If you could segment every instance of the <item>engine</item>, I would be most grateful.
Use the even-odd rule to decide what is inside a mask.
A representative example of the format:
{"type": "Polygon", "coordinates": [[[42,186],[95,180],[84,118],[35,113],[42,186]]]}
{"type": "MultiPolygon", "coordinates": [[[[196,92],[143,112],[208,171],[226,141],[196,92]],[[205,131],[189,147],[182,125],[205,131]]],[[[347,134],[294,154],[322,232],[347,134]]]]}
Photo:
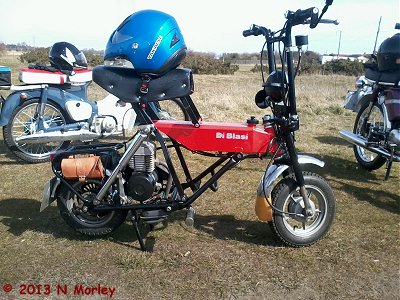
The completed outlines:
{"type": "Polygon", "coordinates": [[[96,116],[96,117],[93,123],[92,130],[93,131],[99,134],[110,133],[111,133],[117,130],[117,123],[115,118],[111,116],[96,116]]]}
{"type": "Polygon", "coordinates": [[[130,175],[125,184],[125,191],[128,196],[136,200],[140,201],[144,201],[150,198],[153,194],[155,190],[158,179],[158,175],[156,169],[156,157],[155,153],[156,147],[154,143],[150,142],[143,142],[142,144],[131,159],[129,163],[129,167],[132,171],[131,175],[130,175]]]}

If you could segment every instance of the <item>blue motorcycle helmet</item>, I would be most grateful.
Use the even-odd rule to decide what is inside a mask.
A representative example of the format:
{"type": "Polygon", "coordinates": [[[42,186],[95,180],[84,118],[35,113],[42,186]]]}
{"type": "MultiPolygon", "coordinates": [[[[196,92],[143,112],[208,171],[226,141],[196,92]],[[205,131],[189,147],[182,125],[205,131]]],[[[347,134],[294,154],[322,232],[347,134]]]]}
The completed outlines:
{"type": "Polygon", "coordinates": [[[137,73],[159,76],[177,67],[183,60],[186,54],[186,46],[183,36],[175,19],[171,16],[163,12],[154,10],[143,10],[134,13],[125,19],[111,35],[106,46],[104,57],[104,61],[122,60],[126,60],[130,62],[137,73]]]}

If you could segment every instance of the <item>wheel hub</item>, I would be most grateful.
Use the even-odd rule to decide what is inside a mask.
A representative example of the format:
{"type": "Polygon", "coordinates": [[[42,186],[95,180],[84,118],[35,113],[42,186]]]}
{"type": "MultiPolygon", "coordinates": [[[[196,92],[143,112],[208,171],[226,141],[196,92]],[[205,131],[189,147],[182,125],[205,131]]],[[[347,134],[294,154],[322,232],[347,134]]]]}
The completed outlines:
{"type": "Polygon", "coordinates": [[[307,216],[303,198],[299,196],[293,199],[288,206],[288,211],[291,215],[289,216],[297,221],[303,223],[305,222],[309,219],[313,217],[315,213],[316,209],[315,205],[313,201],[309,200],[311,208],[311,210],[314,214],[311,216],[307,216]]]}
{"type": "Polygon", "coordinates": [[[26,122],[25,127],[25,133],[29,135],[30,134],[34,134],[36,131],[36,123],[33,119],[32,121],[26,122]]]}

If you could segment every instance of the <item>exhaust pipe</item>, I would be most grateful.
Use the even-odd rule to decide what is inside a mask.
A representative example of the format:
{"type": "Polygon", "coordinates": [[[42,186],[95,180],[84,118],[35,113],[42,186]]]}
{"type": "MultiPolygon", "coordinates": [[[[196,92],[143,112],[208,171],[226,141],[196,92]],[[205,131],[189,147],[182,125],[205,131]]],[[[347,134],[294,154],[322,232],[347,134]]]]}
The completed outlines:
{"type": "MultiPolygon", "coordinates": [[[[391,154],[388,150],[381,148],[370,146],[369,147],[367,139],[359,135],[353,133],[346,130],[340,130],[339,133],[345,140],[351,143],[364,148],[370,151],[380,155],[386,158],[387,159],[391,159],[391,154]]],[[[400,156],[394,155],[393,157],[393,161],[398,162],[400,162],[400,156]]]]}
{"type": "Polygon", "coordinates": [[[98,138],[104,135],[86,130],[80,130],[76,131],[66,131],[64,132],[58,131],[39,133],[32,134],[30,135],[22,136],[15,138],[16,143],[36,144],[52,142],[73,141],[81,140],[79,141],[92,140],[98,138]]]}

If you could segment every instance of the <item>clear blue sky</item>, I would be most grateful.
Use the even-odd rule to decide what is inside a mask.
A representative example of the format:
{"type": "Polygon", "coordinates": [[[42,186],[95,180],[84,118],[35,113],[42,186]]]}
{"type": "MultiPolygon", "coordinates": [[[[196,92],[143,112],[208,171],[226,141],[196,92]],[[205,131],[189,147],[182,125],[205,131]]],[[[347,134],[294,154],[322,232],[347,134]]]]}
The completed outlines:
{"type": "MultiPolygon", "coordinates": [[[[241,32],[254,23],[276,30],[283,25],[285,11],[315,6],[322,9],[325,0],[254,0],[242,1],[220,0],[77,0],[0,0],[0,41],[7,43],[18,43],[23,42],[37,46],[50,46],[55,42],[64,40],[73,43],[80,49],[89,48],[103,50],[108,38],[113,30],[129,15],[138,10],[151,8],[165,11],[175,17],[183,33],[188,47],[193,50],[219,53],[228,52],[259,52],[263,42],[261,37],[242,37],[241,32]]],[[[341,54],[372,53],[379,17],[382,16],[381,31],[379,41],[394,34],[394,24],[400,21],[400,0],[335,0],[325,16],[340,21],[339,26],[321,24],[318,28],[311,30],[306,26],[298,26],[294,34],[309,34],[309,49],[321,53],[336,53],[338,49],[339,32],[342,31],[341,54]]]]}

